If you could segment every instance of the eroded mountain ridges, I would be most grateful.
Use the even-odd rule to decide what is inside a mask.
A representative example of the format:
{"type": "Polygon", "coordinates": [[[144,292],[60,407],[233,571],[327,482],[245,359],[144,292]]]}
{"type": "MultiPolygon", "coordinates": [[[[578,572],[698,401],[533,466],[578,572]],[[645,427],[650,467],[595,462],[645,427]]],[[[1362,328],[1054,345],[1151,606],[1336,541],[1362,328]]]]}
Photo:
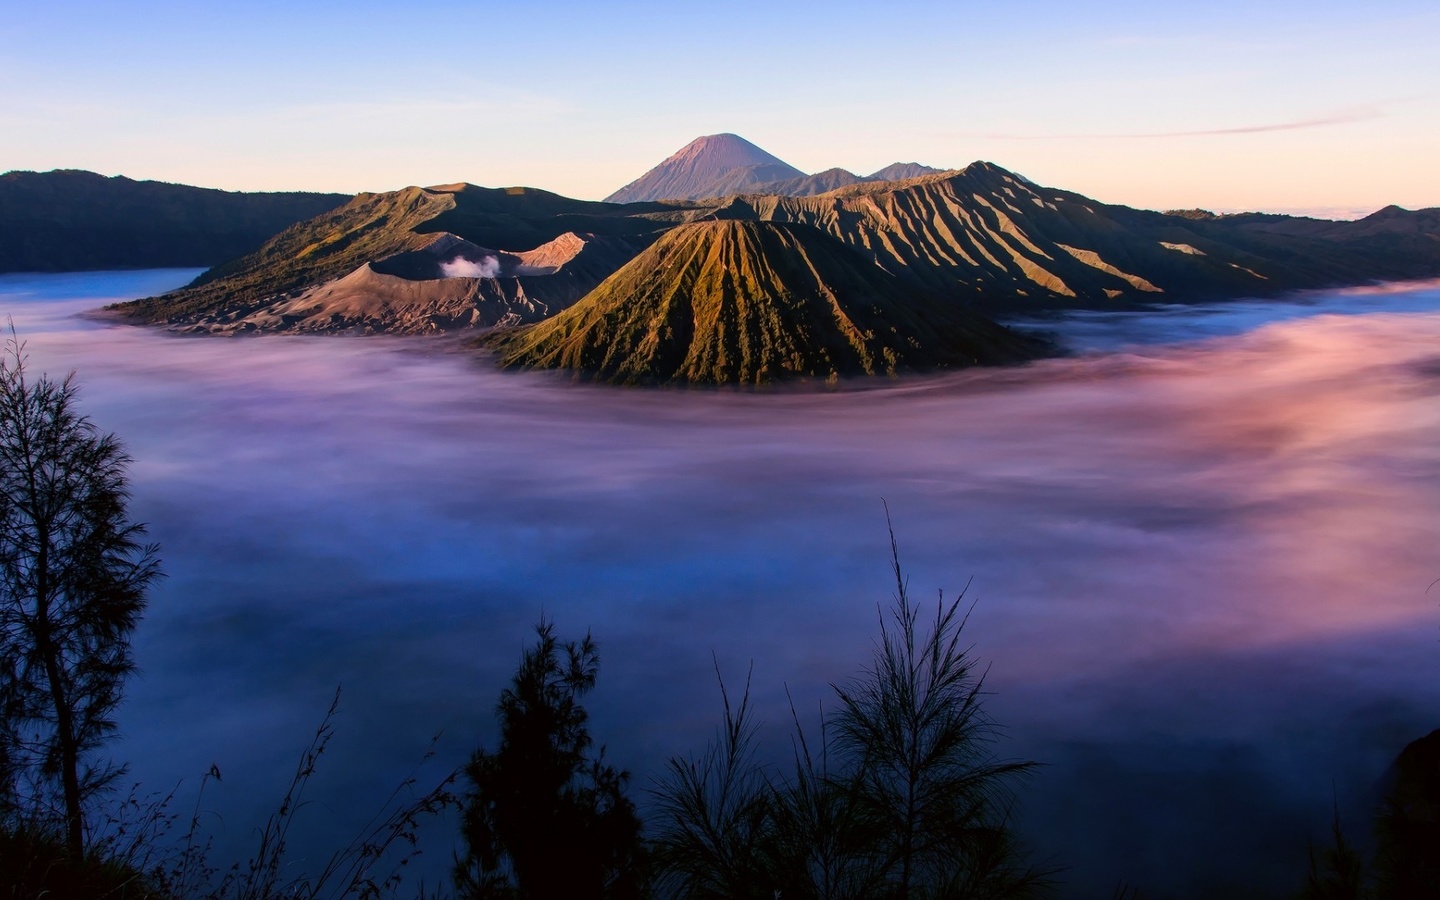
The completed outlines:
{"type": "Polygon", "coordinates": [[[537,321],[578,301],[672,227],[709,218],[809,225],[893,275],[977,310],[998,316],[1059,308],[1119,308],[1149,301],[1175,302],[1273,294],[1299,289],[1440,275],[1440,211],[1387,209],[1353,223],[1253,214],[1217,217],[1171,215],[1104,204],[1071,192],[1041,187],[988,162],[955,171],[889,183],[859,184],[811,197],[744,195],[712,201],[624,204],[579,201],[528,188],[492,189],[459,184],[359,196],[344,207],[291,227],[253,254],[211,270],[182,290],[121,306],[122,312],[139,321],[205,331],[420,331],[537,321]],[[551,263],[543,273],[516,267],[524,253],[546,252],[551,263]],[[411,252],[431,259],[427,267],[401,267],[389,261],[411,252]],[[445,272],[440,265],[457,261],[468,264],[445,272]]]}
{"type": "Polygon", "coordinates": [[[844,374],[891,375],[906,370],[1020,362],[1041,355],[1046,348],[878,266],[809,225],[709,218],[672,229],[575,305],[529,328],[499,330],[485,342],[496,349],[504,366],[570,370],[586,378],[629,384],[673,383],[760,384],[792,377],[833,378],[844,374]]]}

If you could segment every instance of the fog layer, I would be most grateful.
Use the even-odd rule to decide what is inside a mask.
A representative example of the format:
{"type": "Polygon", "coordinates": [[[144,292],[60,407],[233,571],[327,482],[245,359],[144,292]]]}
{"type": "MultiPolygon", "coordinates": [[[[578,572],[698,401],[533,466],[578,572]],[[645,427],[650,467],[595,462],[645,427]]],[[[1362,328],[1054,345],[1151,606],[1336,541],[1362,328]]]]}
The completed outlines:
{"type": "MultiPolygon", "coordinates": [[[[505,373],[435,342],[378,338],[187,338],[75,317],[84,309],[182,284],[191,271],[0,277],[0,305],[28,344],[33,370],[78,371],[82,406],[133,453],[134,511],[161,544],[167,573],[136,640],[142,675],[130,687],[116,752],[151,789],[219,765],[226,779],[214,798],[223,842],[244,846],[338,684],[345,690],[336,744],[321,774],[323,835],[377,805],[439,729],[448,763],[493,737],[492,706],[540,615],[554,616],[562,636],[594,632],[604,660],[591,705],[595,735],[643,789],[668,755],[699,749],[719,718],[711,655],[738,682],[749,665],[775,757],[787,753],[785,684],[808,716],[867,659],[890,585],[884,498],[915,594],[968,589],[978,603],[969,627],[976,654],[990,663],[991,710],[1009,734],[1001,752],[1045,761],[1018,814],[1037,850],[1068,867],[1069,893],[1097,895],[1124,878],[1150,895],[1205,896],[1241,884],[1284,892],[1298,886],[1308,837],[1323,838],[1333,793],[1363,836],[1374,783],[1403,744],[1440,725],[1436,591],[1440,562],[1440,289],[1317,295],[1291,302],[1058,320],[1046,326],[1093,353],[1011,369],[764,393],[628,390],[576,385],[550,375],[505,373]]],[[[438,872],[450,854],[443,830],[430,856],[438,872]]]]}

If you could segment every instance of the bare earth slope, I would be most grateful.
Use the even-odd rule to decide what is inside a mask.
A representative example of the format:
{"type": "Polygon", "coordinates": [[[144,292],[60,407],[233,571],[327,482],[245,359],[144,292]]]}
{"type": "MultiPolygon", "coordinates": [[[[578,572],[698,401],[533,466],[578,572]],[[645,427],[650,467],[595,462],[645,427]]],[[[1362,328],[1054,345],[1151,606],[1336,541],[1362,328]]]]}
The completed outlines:
{"type": "Polygon", "coordinates": [[[527,188],[487,189],[465,184],[360,195],[346,206],[286,230],[252,254],[206,272],[192,284],[166,295],[117,305],[112,309],[133,320],[189,331],[421,331],[533,320],[575,301],[645,246],[664,225],[634,214],[636,209],[574,200],[527,188]],[[459,260],[469,264],[443,271],[440,264],[459,260]],[[529,248],[509,253],[490,247],[529,248]]]}
{"type": "Polygon", "coordinates": [[[365,264],[346,275],[239,317],[208,317],[180,330],[220,333],[267,332],[311,333],[319,332],[420,334],[535,322],[576,302],[634,255],[635,249],[619,238],[568,233],[533,250],[517,253],[488,250],[449,233],[438,233],[426,246],[365,264]]]}
{"type": "Polygon", "coordinates": [[[677,227],[605,281],[580,303],[539,324],[488,338],[506,366],[566,369],[588,378],[623,383],[757,384],[794,376],[831,378],[842,375],[892,373],[905,369],[1014,362],[1037,356],[1040,347],[977,315],[932,297],[929,293],[884,272],[811,227],[756,222],[710,221],[677,227]]]}

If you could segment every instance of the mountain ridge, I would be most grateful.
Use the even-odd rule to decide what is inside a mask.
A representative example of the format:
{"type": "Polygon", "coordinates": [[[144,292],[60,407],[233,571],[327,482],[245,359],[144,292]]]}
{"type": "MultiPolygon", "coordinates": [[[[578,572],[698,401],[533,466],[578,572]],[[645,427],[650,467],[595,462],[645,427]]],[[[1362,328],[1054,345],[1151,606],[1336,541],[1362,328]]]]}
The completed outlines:
{"type": "Polygon", "coordinates": [[[955,307],[874,266],[844,246],[809,226],[755,221],[707,220],[675,227],[607,279],[581,301],[543,322],[483,339],[509,368],[559,368],[586,379],[626,384],[762,384],[786,378],[807,377],[831,380],[848,375],[887,375],[946,366],[1021,362],[1041,355],[1039,346],[969,311],[955,307]]]}
{"type": "Polygon", "coordinates": [[[44,172],[14,170],[0,175],[0,235],[0,272],[48,272],[85,270],[214,266],[251,252],[283,228],[345,204],[350,195],[297,192],[236,192],[99,174],[83,170],[65,169],[44,172]]]}
{"type": "Polygon", "coordinates": [[[810,176],[734,133],[723,133],[696,138],[638,178],[606,197],[606,202],[626,203],[651,201],[702,200],[741,194],[756,193],[804,196],[820,194],[855,183],[898,180],[944,171],[915,163],[893,163],[868,176],[861,176],[841,168],[831,168],[810,176]]]}

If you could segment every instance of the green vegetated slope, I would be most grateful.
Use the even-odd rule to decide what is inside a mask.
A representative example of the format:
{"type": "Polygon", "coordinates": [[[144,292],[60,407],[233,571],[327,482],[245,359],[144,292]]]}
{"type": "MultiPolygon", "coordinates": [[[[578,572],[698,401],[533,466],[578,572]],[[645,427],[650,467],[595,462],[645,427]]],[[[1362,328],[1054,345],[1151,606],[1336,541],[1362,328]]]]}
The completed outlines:
{"type": "Polygon", "coordinates": [[[1040,347],[987,320],[891,274],[813,228],[795,225],[727,220],[686,224],[670,231],[571,308],[539,324],[488,338],[506,366],[562,368],[599,380],[627,383],[757,384],[788,377],[894,373],[903,369],[1014,362],[1038,356],[1040,347]]]}
{"type": "MultiPolygon", "coordinates": [[[[614,237],[628,236],[642,246],[660,226],[640,216],[624,215],[625,207],[575,200],[528,188],[489,189],[468,185],[448,185],[429,188],[410,187],[397,192],[359,195],[345,206],[286,229],[253,253],[206,272],[192,284],[165,295],[117,305],[114,310],[140,322],[176,326],[227,327],[278,304],[288,303],[304,292],[349,276],[364,266],[405,254],[435,249],[436,236],[450,234],[470,243],[479,255],[498,253],[485,248],[530,249],[575,231],[614,237]]],[[[564,289],[576,299],[634,253],[630,247],[606,268],[591,264],[580,280],[564,289]]],[[[287,327],[286,317],[272,316],[264,320],[282,331],[287,327]]],[[[437,294],[453,290],[451,285],[436,285],[437,294]]]]}
{"type": "Polygon", "coordinates": [[[278,193],[242,193],[100,175],[86,171],[62,170],[40,173],[13,170],[0,176],[0,272],[32,271],[48,272],[130,268],[211,266],[253,251],[270,237],[289,226],[344,204],[349,195],[300,192],[278,193]]]}

